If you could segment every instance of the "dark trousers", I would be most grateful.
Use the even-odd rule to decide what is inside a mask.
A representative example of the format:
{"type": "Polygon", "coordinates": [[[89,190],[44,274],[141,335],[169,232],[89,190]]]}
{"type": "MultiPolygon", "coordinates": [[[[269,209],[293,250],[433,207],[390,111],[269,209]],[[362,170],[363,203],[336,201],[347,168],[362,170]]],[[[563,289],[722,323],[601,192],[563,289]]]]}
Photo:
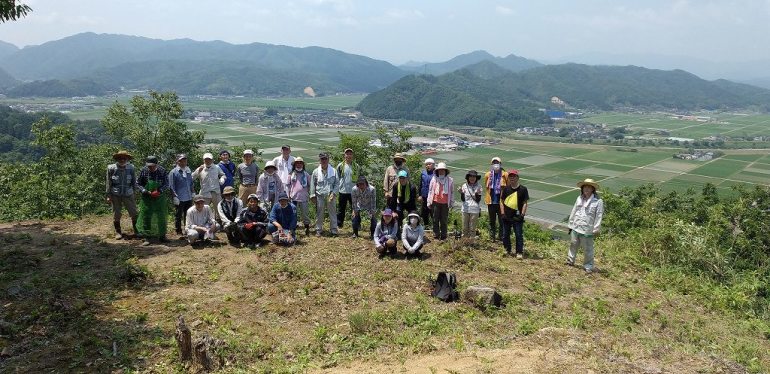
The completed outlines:
{"type": "MultiPolygon", "coordinates": [[[[353,233],[357,235],[361,227],[362,219],[362,212],[359,212],[356,216],[355,213],[352,217],[352,227],[353,233]]],[[[376,221],[374,215],[370,215],[370,227],[369,229],[370,237],[373,237],[374,232],[376,228],[376,221]]]]}
{"type": "Polygon", "coordinates": [[[422,202],[421,206],[420,215],[423,222],[424,227],[429,227],[430,225],[431,220],[432,216],[432,209],[428,208],[427,203],[427,196],[423,196],[422,198],[422,202]]]}
{"type": "Polygon", "coordinates": [[[515,221],[504,219],[502,222],[502,241],[506,252],[511,253],[512,249],[511,236],[511,231],[513,231],[515,238],[515,249],[517,254],[523,254],[524,239],[523,236],[523,227],[524,223],[523,220],[515,221]]]}
{"type": "Polygon", "coordinates": [[[435,203],[432,204],[433,216],[433,236],[445,241],[447,237],[447,231],[449,208],[449,204],[435,203]]]}
{"type": "Polygon", "coordinates": [[[241,239],[240,231],[237,226],[236,224],[232,223],[231,224],[223,227],[223,231],[225,231],[227,237],[229,242],[233,243],[234,242],[238,243],[241,239]]]}
{"type": "Polygon", "coordinates": [[[347,207],[350,202],[352,211],[352,194],[348,193],[340,193],[338,197],[337,223],[337,227],[343,227],[344,222],[346,214],[347,207]]]}
{"type": "Polygon", "coordinates": [[[182,233],[182,227],[186,227],[186,212],[193,204],[193,200],[187,201],[180,201],[179,205],[175,206],[175,229],[177,233],[182,233]]]}
{"type": "Polygon", "coordinates": [[[487,206],[489,215],[490,237],[493,240],[497,239],[501,239],[503,235],[502,233],[503,223],[502,217],[500,213],[500,203],[496,204],[488,204],[487,206]],[[499,225],[501,229],[498,236],[497,226],[499,225]]]}
{"type": "Polygon", "coordinates": [[[241,232],[242,238],[246,244],[256,244],[261,242],[263,238],[267,235],[267,229],[265,226],[257,225],[253,226],[251,229],[247,229],[241,224],[239,227],[239,231],[241,232]]]}

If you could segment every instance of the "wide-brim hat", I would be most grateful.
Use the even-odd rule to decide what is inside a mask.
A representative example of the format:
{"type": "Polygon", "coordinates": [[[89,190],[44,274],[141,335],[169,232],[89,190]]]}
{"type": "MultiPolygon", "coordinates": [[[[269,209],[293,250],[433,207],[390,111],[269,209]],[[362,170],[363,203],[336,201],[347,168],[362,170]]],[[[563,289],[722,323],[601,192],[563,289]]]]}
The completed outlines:
{"type": "Polygon", "coordinates": [[[435,168],[435,172],[436,172],[440,170],[445,170],[447,175],[450,173],[450,172],[445,163],[443,162],[439,162],[435,168]]]}
{"type": "Polygon", "coordinates": [[[233,194],[235,193],[235,189],[231,186],[227,186],[223,188],[222,194],[225,195],[229,194],[233,194]]]}
{"type": "Polygon", "coordinates": [[[495,163],[496,160],[498,163],[502,163],[500,157],[493,157],[491,160],[491,164],[495,163]]]}
{"type": "Polygon", "coordinates": [[[598,190],[599,186],[597,182],[590,178],[589,178],[577,183],[577,187],[582,189],[582,187],[587,185],[591,186],[596,190],[598,190]]]}
{"type": "Polygon", "coordinates": [[[477,181],[479,180],[480,176],[476,170],[471,170],[466,174],[465,179],[467,180],[471,177],[476,177],[477,181]]]}
{"type": "Polygon", "coordinates": [[[277,169],[277,168],[272,160],[271,161],[267,161],[264,167],[265,170],[272,167],[272,168],[277,169]]]}
{"type": "Polygon", "coordinates": [[[301,157],[296,157],[292,163],[292,167],[294,167],[294,165],[298,162],[300,162],[304,164],[305,163],[303,158],[301,157]]]}
{"type": "Polygon", "coordinates": [[[129,160],[131,160],[133,157],[130,153],[124,150],[122,150],[113,154],[113,156],[112,156],[114,160],[117,160],[121,158],[125,158],[129,160]]]}
{"type": "Polygon", "coordinates": [[[405,156],[401,153],[395,153],[392,158],[393,160],[400,159],[404,161],[406,160],[405,156]]]}

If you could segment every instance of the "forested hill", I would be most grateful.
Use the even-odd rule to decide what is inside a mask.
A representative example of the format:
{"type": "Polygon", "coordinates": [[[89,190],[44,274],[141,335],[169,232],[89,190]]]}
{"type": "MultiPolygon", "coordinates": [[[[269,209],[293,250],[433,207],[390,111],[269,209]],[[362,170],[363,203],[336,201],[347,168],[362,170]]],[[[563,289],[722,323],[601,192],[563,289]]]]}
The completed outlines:
{"type": "Polygon", "coordinates": [[[439,75],[458,70],[483,61],[487,61],[505,69],[515,72],[526,70],[536,67],[543,66],[543,64],[533,60],[511,54],[505,57],[496,57],[487,52],[482,50],[456,56],[448,61],[437,63],[430,63],[414,65],[403,65],[399,67],[405,70],[421,74],[426,74],[439,75]]]}
{"type": "Polygon", "coordinates": [[[257,43],[237,45],[219,41],[204,42],[182,39],[169,41],[122,35],[82,33],[59,40],[21,49],[0,60],[0,66],[17,79],[26,80],[53,80],[90,79],[101,85],[129,85],[137,75],[153,76],[145,80],[156,89],[174,89],[174,85],[167,83],[189,79],[200,80],[212,79],[212,83],[196,83],[209,89],[201,93],[228,93],[223,90],[210,89],[215,79],[204,77],[210,74],[216,75],[224,81],[238,81],[243,73],[240,69],[246,69],[246,75],[262,75],[263,84],[277,88],[280,94],[301,94],[304,87],[315,85],[342,92],[370,92],[383,88],[403,76],[405,72],[387,62],[326,48],[316,47],[301,48],[257,43]],[[167,82],[165,88],[156,82],[167,82]]]}
{"type": "Polygon", "coordinates": [[[556,95],[570,106],[583,109],[611,109],[619,107],[638,107],[687,110],[751,108],[770,111],[770,91],[752,86],[725,81],[706,81],[682,70],[666,71],[630,66],[594,66],[571,64],[542,66],[517,73],[510,72],[487,60],[461,70],[436,77],[424,75],[405,77],[383,90],[369,95],[359,104],[359,108],[365,115],[377,118],[435,121],[450,124],[490,127],[516,127],[534,125],[548,120],[537,109],[550,106],[550,99],[556,95]]]}
{"type": "Polygon", "coordinates": [[[13,77],[5,71],[2,69],[0,69],[0,90],[3,90],[14,86],[18,84],[19,82],[13,77]]]}

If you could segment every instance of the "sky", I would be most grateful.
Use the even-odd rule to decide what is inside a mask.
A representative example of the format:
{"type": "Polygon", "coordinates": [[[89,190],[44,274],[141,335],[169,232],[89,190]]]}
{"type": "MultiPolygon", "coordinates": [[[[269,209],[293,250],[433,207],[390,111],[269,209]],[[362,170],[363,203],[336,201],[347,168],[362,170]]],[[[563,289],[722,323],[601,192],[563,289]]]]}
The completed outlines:
{"type": "Polygon", "coordinates": [[[513,54],[546,62],[555,62],[589,54],[600,55],[672,56],[720,62],[770,61],[770,0],[637,0],[491,1],[481,0],[365,0],[243,0],[20,0],[33,8],[33,12],[19,21],[0,24],[0,39],[18,46],[35,45],[82,32],[125,34],[164,39],[188,38],[196,40],[221,40],[237,44],[255,42],[296,46],[323,46],[400,64],[410,61],[440,62],[475,50],[485,50],[497,56],[513,54]]]}

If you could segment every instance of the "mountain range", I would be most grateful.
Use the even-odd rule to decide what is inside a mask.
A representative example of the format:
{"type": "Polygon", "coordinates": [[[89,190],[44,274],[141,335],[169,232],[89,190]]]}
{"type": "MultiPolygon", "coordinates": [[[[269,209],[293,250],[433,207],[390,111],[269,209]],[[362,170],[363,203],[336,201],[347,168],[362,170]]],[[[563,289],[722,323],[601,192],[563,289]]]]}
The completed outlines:
{"type": "Polygon", "coordinates": [[[361,101],[358,107],[364,115],[379,118],[441,122],[452,125],[469,125],[504,128],[530,126],[548,122],[548,118],[538,109],[551,106],[551,99],[556,96],[571,107],[587,109],[615,109],[621,107],[686,110],[751,108],[766,111],[770,110],[770,90],[723,80],[707,81],[682,70],[667,71],[631,66],[594,66],[578,64],[547,65],[516,72],[504,69],[490,61],[483,61],[457,71],[439,76],[415,75],[404,77],[387,88],[369,95],[361,101]]]}
{"type": "Polygon", "coordinates": [[[506,57],[496,57],[485,51],[479,50],[470,53],[459,55],[447,61],[438,63],[409,63],[399,66],[402,70],[423,74],[439,75],[455,71],[465,67],[471,65],[484,61],[489,61],[503,68],[516,72],[544,65],[539,62],[511,54],[506,57]]]}

